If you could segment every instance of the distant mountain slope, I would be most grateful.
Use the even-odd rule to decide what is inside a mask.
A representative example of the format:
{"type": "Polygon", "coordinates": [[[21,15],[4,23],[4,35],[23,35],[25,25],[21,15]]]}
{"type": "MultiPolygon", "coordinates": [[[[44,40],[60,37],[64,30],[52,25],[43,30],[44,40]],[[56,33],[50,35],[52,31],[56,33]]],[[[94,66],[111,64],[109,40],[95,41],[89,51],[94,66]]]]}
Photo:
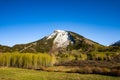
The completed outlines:
{"type": "Polygon", "coordinates": [[[111,45],[112,46],[120,46],[120,40],[116,42],[111,45]]]}
{"type": "Polygon", "coordinates": [[[69,31],[59,30],[55,30],[53,33],[48,36],[45,37],[37,41],[32,42],[27,44],[20,44],[13,46],[11,50],[13,51],[24,52],[48,52],[52,53],[58,51],[68,51],[81,49],[84,52],[88,52],[93,51],[96,47],[101,46],[103,46],[99,44],[84,37],[76,33],[69,31]]]}
{"type": "Polygon", "coordinates": [[[0,45],[0,52],[12,52],[13,51],[11,47],[0,45]]]}

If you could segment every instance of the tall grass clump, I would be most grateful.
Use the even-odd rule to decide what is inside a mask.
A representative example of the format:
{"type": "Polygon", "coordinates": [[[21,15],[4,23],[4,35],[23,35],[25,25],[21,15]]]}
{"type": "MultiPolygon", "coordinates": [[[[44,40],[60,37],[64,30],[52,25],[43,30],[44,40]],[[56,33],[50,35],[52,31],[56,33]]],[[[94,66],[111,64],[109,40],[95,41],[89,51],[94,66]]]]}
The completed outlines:
{"type": "Polygon", "coordinates": [[[44,53],[39,53],[35,54],[29,53],[2,53],[4,54],[0,54],[0,66],[9,67],[17,67],[21,68],[36,69],[41,69],[41,67],[46,67],[53,66],[53,65],[55,62],[55,57],[51,55],[44,53]]]}

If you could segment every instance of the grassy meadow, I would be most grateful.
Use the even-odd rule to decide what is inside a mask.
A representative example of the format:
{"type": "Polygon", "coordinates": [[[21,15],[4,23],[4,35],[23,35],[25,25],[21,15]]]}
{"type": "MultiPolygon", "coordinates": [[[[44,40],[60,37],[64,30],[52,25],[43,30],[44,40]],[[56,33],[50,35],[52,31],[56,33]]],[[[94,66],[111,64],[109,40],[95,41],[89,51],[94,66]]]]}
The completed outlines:
{"type": "Polygon", "coordinates": [[[120,77],[105,76],[103,75],[87,74],[83,74],[73,73],[56,72],[48,72],[36,70],[21,69],[19,68],[9,68],[1,67],[0,70],[0,80],[120,80],[120,77]]]}

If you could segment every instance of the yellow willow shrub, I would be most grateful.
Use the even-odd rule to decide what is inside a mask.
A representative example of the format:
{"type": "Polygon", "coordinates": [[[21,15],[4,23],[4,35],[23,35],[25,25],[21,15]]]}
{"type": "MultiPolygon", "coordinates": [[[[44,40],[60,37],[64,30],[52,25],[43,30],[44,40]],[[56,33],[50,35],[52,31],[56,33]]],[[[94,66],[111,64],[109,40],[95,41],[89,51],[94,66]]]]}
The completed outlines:
{"type": "Polygon", "coordinates": [[[25,55],[21,55],[18,61],[19,64],[18,67],[23,67],[24,66],[24,62],[23,57],[25,55]]]}
{"type": "Polygon", "coordinates": [[[36,54],[35,56],[35,53],[32,57],[33,61],[32,59],[33,63],[32,61],[33,65],[33,68],[36,69],[37,69],[38,66],[37,61],[38,55],[36,54]]]}
{"type": "Polygon", "coordinates": [[[5,66],[5,56],[1,54],[0,55],[0,66],[5,66]]]}
{"type": "Polygon", "coordinates": [[[55,55],[51,55],[52,57],[52,63],[50,63],[50,66],[53,66],[57,61],[55,55]]]}
{"type": "Polygon", "coordinates": [[[37,58],[37,62],[38,68],[39,70],[42,66],[42,61],[41,54],[39,54],[37,58]]]}
{"type": "Polygon", "coordinates": [[[39,53],[35,54],[29,53],[20,53],[14,52],[16,53],[8,53],[0,54],[0,66],[15,67],[27,68],[32,69],[30,68],[35,69],[40,69],[42,65],[44,67],[53,66],[53,65],[55,62],[55,56],[50,55],[45,53],[39,53]]]}
{"type": "Polygon", "coordinates": [[[87,59],[87,55],[85,54],[81,54],[82,60],[86,60],[87,59]]]}
{"type": "Polygon", "coordinates": [[[6,66],[9,67],[10,67],[10,66],[11,54],[9,54],[9,53],[5,55],[6,62],[6,66]]]}
{"type": "Polygon", "coordinates": [[[7,54],[2,55],[4,54],[0,54],[0,66],[5,66],[9,67],[10,66],[10,62],[11,56],[9,53],[7,54]]]}
{"type": "Polygon", "coordinates": [[[29,68],[29,63],[30,65],[29,58],[29,54],[25,53],[21,53],[23,54],[19,54],[20,57],[18,61],[19,62],[19,66],[22,66],[24,68],[29,68]]]}
{"type": "Polygon", "coordinates": [[[0,66],[4,66],[2,64],[2,54],[0,54],[0,66]]]}
{"type": "Polygon", "coordinates": [[[44,66],[47,66],[45,67],[50,66],[51,66],[52,61],[52,57],[46,54],[45,53],[44,60],[42,61],[46,61],[43,63],[45,63],[44,66]],[[47,58],[46,59],[46,57],[47,57],[47,58]]]}
{"type": "MultiPolygon", "coordinates": [[[[10,64],[12,67],[18,67],[19,65],[19,59],[20,57],[19,53],[11,53],[10,64]]],[[[7,54],[6,52],[6,56],[9,56],[7,54]]]]}
{"type": "Polygon", "coordinates": [[[33,54],[29,54],[29,52],[26,56],[28,57],[27,60],[28,58],[27,63],[27,68],[31,69],[33,64],[32,63],[33,58],[32,60],[32,58],[33,54]]]}

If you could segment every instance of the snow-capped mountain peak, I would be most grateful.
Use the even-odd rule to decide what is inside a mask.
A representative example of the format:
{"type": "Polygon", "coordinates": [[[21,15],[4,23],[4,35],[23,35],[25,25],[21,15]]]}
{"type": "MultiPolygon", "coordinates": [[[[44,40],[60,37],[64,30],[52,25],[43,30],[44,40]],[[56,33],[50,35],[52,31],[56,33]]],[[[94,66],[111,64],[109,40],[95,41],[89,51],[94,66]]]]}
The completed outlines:
{"type": "Polygon", "coordinates": [[[70,43],[71,42],[72,44],[72,40],[70,40],[70,37],[68,32],[63,30],[55,30],[52,34],[47,37],[47,39],[55,38],[53,42],[54,46],[58,48],[63,47],[67,47],[70,43]]]}
{"type": "Polygon", "coordinates": [[[61,33],[63,34],[67,32],[63,30],[55,30],[52,34],[47,37],[47,39],[50,39],[54,37],[58,34],[62,34],[61,33]]]}

